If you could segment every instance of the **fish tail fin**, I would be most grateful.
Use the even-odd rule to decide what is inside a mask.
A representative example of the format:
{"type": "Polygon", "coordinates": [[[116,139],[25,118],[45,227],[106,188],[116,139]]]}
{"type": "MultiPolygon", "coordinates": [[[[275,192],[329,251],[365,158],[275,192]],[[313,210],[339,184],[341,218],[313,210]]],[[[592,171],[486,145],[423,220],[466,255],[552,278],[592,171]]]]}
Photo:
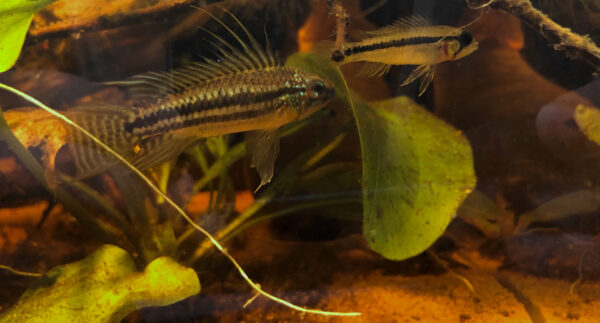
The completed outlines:
{"type": "Polygon", "coordinates": [[[343,49],[337,47],[334,41],[325,40],[318,42],[313,45],[312,52],[316,55],[320,57],[325,58],[335,64],[341,64],[346,63],[347,59],[343,52],[343,49]]]}
{"type": "MultiPolygon", "coordinates": [[[[128,108],[104,103],[80,105],[79,106],[67,112],[66,116],[127,160],[131,160],[135,153],[136,138],[130,133],[126,131],[126,124],[134,112],[128,108]]],[[[75,166],[75,178],[81,178],[89,177],[99,173],[118,163],[118,160],[107,151],[82,132],[72,127],[68,127],[68,133],[69,141],[68,146],[73,158],[75,166]]]]}

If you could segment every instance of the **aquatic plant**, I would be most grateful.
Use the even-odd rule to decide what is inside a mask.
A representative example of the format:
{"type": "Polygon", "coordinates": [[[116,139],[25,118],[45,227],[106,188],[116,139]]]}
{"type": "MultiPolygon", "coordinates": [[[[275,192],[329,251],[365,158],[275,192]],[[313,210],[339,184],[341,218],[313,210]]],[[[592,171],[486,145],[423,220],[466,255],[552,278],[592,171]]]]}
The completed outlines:
{"type": "Polygon", "coordinates": [[[312,54],[299,53],[289,58],[288,63],[325,75],[334,81],[340,98],[350,106],[356,122],[361,140],[363,172],[362,185],[363,207],[363,234],[370,247],[387,258],[401,260],[420,254],[441,236],[464,198],[471,192],[475,185],[472,155],[470,145],[462,134],[407,98],[400,97],[380,102],[366,103],[348,89],[341,72],[327,61],[312,54]]]}
{"type": "Polygon", "coordinates": [[[14,65],[19,55],[24,42],[27,31],[35,13],[42,8],[56,0],[3,0],[0,4],[0,72],[4,72],[14,65]]]}

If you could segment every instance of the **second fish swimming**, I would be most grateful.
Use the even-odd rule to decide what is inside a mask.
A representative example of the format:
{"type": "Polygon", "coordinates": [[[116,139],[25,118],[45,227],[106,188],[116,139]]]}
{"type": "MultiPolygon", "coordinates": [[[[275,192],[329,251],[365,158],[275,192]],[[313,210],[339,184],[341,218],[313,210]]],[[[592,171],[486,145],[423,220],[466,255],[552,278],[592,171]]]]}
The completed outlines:
{"type": "Polygon", "coordinates": [[[361,40],[354,42],[347,42],[339,49],[331,42],[324,42],[318,45],[316,51],[323,52],[334,62],[340,65],[360,61],[366,62],[362,69],[362,73],[370,76],[375,75],[381,76],[389,71],[391,65],[418,65],[415,69],[402,84],[403,86],[421,77],[420,91],[419,95],[423,94],[426,89],[433,79],[434,73],[434,65],[446,61],[460,59],[474,52],[478,48],[478,43],[469,32],[460,28],[445,26],[433,26],[426,20],[418,15],[399,19],[392,24],[372,31],[360,32],[355,32],[355,36],[361,40]]]}

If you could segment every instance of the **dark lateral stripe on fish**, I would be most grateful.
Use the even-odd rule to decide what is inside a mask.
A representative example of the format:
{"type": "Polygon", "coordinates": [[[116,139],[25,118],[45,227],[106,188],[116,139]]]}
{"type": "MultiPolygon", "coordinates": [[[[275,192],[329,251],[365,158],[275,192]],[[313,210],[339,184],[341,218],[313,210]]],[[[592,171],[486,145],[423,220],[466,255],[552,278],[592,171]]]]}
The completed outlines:
{"type": "Polygon", "coordinates": [[[428,36],[423,37],[415,37],[411,38],[399,39],[376,43],[368,45],[359,45],[349,48],[345,49],[344,54],[345,56],[349,56],[353,54],[368,52],[370,51],[388,48],[395,48],[412,45],[431,44],[439,41],[442,39],[454,40],[458,40],[458,37],[454,36],[450,36],[446,37],[438,36],[434,37],[428,36]]]}
{"type": "MultiPolygon", "coordinates": [[[[166,120],[173,119],[179,116],[186,117],[196,112],[215,110],[222,108],[239,105],[249,106],[253,104],[263,103],[271,101],[283,95],[293,95],[305,90],[301,88],[286,88],[288,87],[258,94],[253,94],[246,92],[225,96],[221,96],[211,100],[199,100],[195,102],[165,109],[160,109],[156,112],[144,117],[138,117],[132,122],[125,123],[125,131],[132,132],[136,129],[151,127],[162,120],[166,120]]],[[[251,113],[252,111],[247,110],[226,114],[217,114],[198,118],[186,119],[182,122],[175,122],[176,124],[170,125],[168,129],[187,127],[220,120],[225,121],[237,120],[235,118],[249,118],[259,116],[251,113]]],[[[272,111],[268,109],[265,113],[272,111]]]]}
{"type": "Polygon", "coordinates": [[[228,114],[206,116],[198,118],[190,118],[178,121],[174,120],[167,124],[151,130],[141,131],[143,132],[137,135],[147,135],[158,132],[172,131],[175,130],[190,127],[201,125],[208,125],[214,123],[235,121],[236,120],[242,120],[259,117],[269,113],[280,107],[283,103],[279,104],[271,104],[266,107],[268,108],[257,110],[249,110],[228,114]]]}

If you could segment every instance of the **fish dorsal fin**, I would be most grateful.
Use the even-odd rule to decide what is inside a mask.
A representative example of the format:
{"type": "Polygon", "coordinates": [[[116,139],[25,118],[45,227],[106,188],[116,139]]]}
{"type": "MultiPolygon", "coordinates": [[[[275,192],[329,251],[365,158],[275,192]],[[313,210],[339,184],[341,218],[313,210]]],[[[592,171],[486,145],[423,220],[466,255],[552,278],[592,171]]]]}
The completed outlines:
{"type": "Polygon", "coordinates": [[[207,41],[218,58],[215,60],[204,58],[202,62],[194,62],[168,72],[149,72],[136,75],[124,81],[109,82],[105,84],[127,87],[134,102],[155,102],[167,95],[181,93],[191,86],[205,83],[215,78],[241,72],[278,66],[279,62],[268,45],[264,50],[256,39],[252,36],[239,19],[225,9],[222,9],[230,15],[243,30],[248,41],[246,42],[221,20],[204,9],[199,8],[214,19],[232,35],[241,47],[241,50],[230,44],[220,36],[199,26],[214,39],[207,41]]]}
{"type": "Polygon", "coordinates": [[[265,184],[269,183],[273,175],[275,158],[276,159],[279,152],[280,146],[279,134],[277,129],[270,129],[266,130],[259,130],[247,132],[245,134],[246,150],[251,153],[251,165],[255,167],[261,178],[261,182],[256,191],[265,184]]]}
{"type": "Polygon", "coordinates": [[[372,31],[367,31],[368,36],[378,36],[387,35],[391,33],[395,33],[404,32],[413,28],[426,27],[431,26],[431,23],[423,17],[419,15],[409,16],[400,18],[391,24],[387,26],[382,27],[372,31]]]}

